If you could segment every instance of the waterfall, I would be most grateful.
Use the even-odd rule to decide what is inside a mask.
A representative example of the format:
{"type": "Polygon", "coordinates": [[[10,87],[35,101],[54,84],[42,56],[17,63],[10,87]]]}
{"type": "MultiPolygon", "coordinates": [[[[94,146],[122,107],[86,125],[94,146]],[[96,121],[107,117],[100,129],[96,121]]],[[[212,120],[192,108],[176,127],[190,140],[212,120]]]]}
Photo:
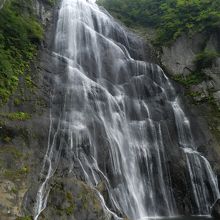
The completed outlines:
{"type": "Polygon", "coordinates": [[[0,0],[0,11],[2,9],[6,1],[7,0],[0,0]]]}
{"type": "Polygon", "coordinates": [[[186,155],[187,164],[190,176],[191,183],[193,191],[195,201],[197,208],[196,213],[204,214],[210,213],[210,195],[206,185],[206,181],[211,186],[212,194],[215,195],[215,199],[220,197],[217,178],[214,174],[208,160],[197,151],[193,139],[189,121],[180,107],[178,98],[172,103],[173,107],[176,121],[179,139],[179,142],[183,150],[186,155]]]}
{"type": "Polygon", "coordinates": [[[69,175],[74,172],[74,165],[78,163],[85,180],[96,192],[107,215],[119,219],[125,215],[130,219],[134,220],[160,216],[173,216],[178,214],[172,183],[169,164],[169,152],[182,150],[186,157],[192,190],[197,207],[195,214],[208,214],[211,204],[219,195],[218,187],[216,178],[207,159],[198,153],[194,144],[189,121],[182,109],[178,97],[172,84],[158,65],[141,61],[135,52],[136,47],[143,53],[143,44],[134,36],[128,36],[127,30],[120,25],[106,12],[90,0],[62,0],[59,12],[55,37],[55,45],[53,54],[57,59],[54,63],[61,72],[55,78],[54,93],[51,98],[50,126],[47,150],[41,172],[41,183],[38,190],[34,211],[34,219],[37,220],[41,212],[45,209],[50,190],[50,184],[62,157],[66,157],[65,165],[69,175]],[[108,192],[109,200],[105,201],[104,196],[99,192],[97,187],[102,181],[108,192]],[[212,188],[211,196],[204,181],[205,179],[212,188]],[[169,133],[170,128],[177,131],[173,134],[169,133]]]}

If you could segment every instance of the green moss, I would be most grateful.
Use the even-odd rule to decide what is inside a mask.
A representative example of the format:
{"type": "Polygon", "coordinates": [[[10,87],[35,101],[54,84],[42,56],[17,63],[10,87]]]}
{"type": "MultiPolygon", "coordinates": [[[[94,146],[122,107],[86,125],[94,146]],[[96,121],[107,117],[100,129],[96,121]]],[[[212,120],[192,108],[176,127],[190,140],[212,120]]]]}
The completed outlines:
{"type": "Polygon", "coordinates": [[[210,95],[206,100],[211,108],[213,113],[212,112],[213,116],[214,116],[218,118],[218,123],[220,120],[220,108],[216,102],[213,96],[214,95],[210,95]]]}
{"type": "Polygon", "coordinates": [[[73,203],[72,205],[71,205],[64,210],[67,215],[69,216],[73,214],[74,212],[75,207],[73,203]]]}
{"type": "Polygon", "coordinates": [[[6,122],[4,120],[0,120],[0,127],[1,127],[5,126],[6,122]]]}
{"type": "Polygon", "coordinates": [[[53,186],[55,190],[55,191],[60,197],[64,197],[68,203],[66,203],[68,204],[64,206],[66,207],[54,206],[56,207],[56,211],[58,215],[62,216],[64,213],[69,216],[72,215],[73,215],[75,208],[75,202],[73,198],[73,196],[71,192],[66,192],[65,194],[63,187],[63,186],[58,183],[57,183],[53,186]]]}
{"type": "Polygon", "coordinates": [[[32,220],[32,217],[30,216],[26,216],[22,217],[17,217],[16,220],[32,220]]]}
{"type": "Polygon", "coordinates": [[[189,86],[198,84],[202,82],[205,78],[205,75],[200,72],[195,72],[193,73],[192,73],[188,75],[184,76],[185,75],[179,75],[181,74],[173,76],[172,75],[172,79],[185,86],[185,87],[189,87],[189,86]]]}
{"type": "Polygon", "coordinates": [[[0,104],[5,103],[11,95],[16,89],[19,83],[19,79],[29,67],[30,62],[32,61],[36,54],[38,44],[42,40],[43,36],[43,29],[40,24],[33,16],[32,5],[32,1],[14,0],[6,1],[3,9],[1,9],[0,14],[0,104]]]}
{"type": "Polygon", "coordinates": [[[47,3],[52,6],[54,6],[56,4],[57,0],[47,0],[47,3]]]}
{"type": "Polygon", "coordinates": [[[10,169],[4,171],[4,177],[6,178],[14,181],[14,180],[23,178],[24,177],[29,173],[29,168],[26,166],[24,166],[20,168],[15,170],[10,170],[12,169],[8,170],[10,169]]]}
{"type": "Polygon", "coordinates": [[[16,194],[18,193],[18,189],[16,188],[12,188],[11,191],[11,193],[16,194]]]}
{"type": "Polygon", "coordinates": [[[17,106],[18,106],[22,104],[23,100],[22,100],[19,98],[15,98],[14,101],[14,105],[17,106]]]}
{"type": "Polygon", "coordinates": [[[11,137],[5,136],[7,137],[4,137],[3,141],[6,143],[10,143],[11,141],[11,137]]]}
{"type": "Polygon", "coordinates": [[[78,200],[81,200],[82,205],[85,210],[87,210],[91,207],[92,207],[94,211],[98,213],[98,212],[102,211],[102,207],[99,200],[98,199],[96,194],[95,191],[85,184],[83,183],[80,184],[80,189],[81,189],[77,197],[78,200]]]}
{"type": "Polygon", "coordinates": [[[73,200],[73,196],[71,192],[67,192],[66,195],[66,199],[70,202],[74,201],[73,200]]]}
{"type": "Polygon", "coordinates": [[[5,117],[10,120],[15,121],[15,120],[22,121],[27,120],[31,118],[31,115],[29,113],[21,112],[13,112],[11,113],[0,113],[0,116],[5,117]]]}
{"type": "Polygon", "coordinates": [[[73,214],[75,209],[75,205],[72,193],[71,192],[67,192],[66,194],[66,198],[69,204],[69,207],[65,208],[65,210],[64,210],[67,215],[72,215],[73,214]]]}
{"type": "Polygon", "coordinates": [[[186,95],[193,97],[197,97],[201,96],[201,93],[199,92],[190,92],[186,95]]]}
{"type": "Polygon", "coordinates": [[[25,78],[25,82],[26,86],[30,89],[33,89],[35,86],[32,80],[30,75],[26,75],[25,78]]]}
{"type": "Polygon", "coordinates": [[[24,166],[20,169],[20,173],[23,174],[27,174],[31,171],[30,170],[28,166],[24,166]]]}
{"type": "MultiPolygon", "coordinates": [[[[58,180],[53,186],[52,193],[54,193],[61,198],[65,198],[66,202],[62,205],[58,204],[60,205],[55,206],[57,214],[62,216],[65,214],[64,213],[68,216],[72,215],[73,217],[75,210],[79,211],[79,210],[87,212],[91,210],[98,215],[102,216],[103,212],[103,210],[99,200],[94,190],[92,189],[87,185],[83,182],[76,179],[71,183],[73,183],[77,189],[77,192],[65,191],[65,187],[62,182],[58,182],[58,180]]],[[[100,217],[100,219],[104,219],[102,218],[100,217]]]]}
{"type": "Polygon", "coordinates": [[[0,150],[0,155],[3,154],[8,153],[12,155],[15,159],[20,159],[24,156],[23,155],[19,150],[12,146],[4,146],[6,147],[1,147],[0,150]]]}

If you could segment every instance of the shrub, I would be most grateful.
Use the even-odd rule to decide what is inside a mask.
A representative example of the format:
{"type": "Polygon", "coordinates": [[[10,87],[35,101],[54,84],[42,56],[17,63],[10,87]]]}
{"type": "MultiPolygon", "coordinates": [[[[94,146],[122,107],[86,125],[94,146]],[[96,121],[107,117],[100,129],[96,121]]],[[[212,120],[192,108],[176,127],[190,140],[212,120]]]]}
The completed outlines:
{"type": "Polygon", "coordinates": [[[220,57],[220,54],[215,51],[207,50],[206,50],[202,52],[198,54],[197,54],[195,59],[194,62],[199,70],[204,68],[208,68],[212,66],[214,60],[218,57],[220,57]]]}
{"type": "Polygon", "coordinates": [[[37,46],[43,37],[43,29],[37,20],[33,17],[33,13],[31,10],[31,1],[16,0],[6,1],[4,7],[0,11],[0,104],[5,103],[18,86],[19,78],[29,67],[30,62],[34,57],[36,53],[37,46]]]}
{"type": "Polygon", "coordinates": [[[194,72],[190,74],[185,76],[183,75],[176,75],[172,77],[173,79],[174,80],[178,82],[186,87],[188,87],[192,85],[195,85],[200,83],[204,80],[205,76],[205,75],[200,72],[194,72]]]}
{"type": "Polygon", "coordinates": [[[139,25],[144,26],[153,27],[157,29],[157,35],[154,43],[161,45],[162,44],[168,43],[175,39],[183,33],[190,35],[194,34],[195,32],[206,31],[210,33],[214,30],[219,29],[220,25],[220,7],[219,0],[151,0],[98,0],[98,3],[104,6],[104,7],[115,15],[129,26],[137,26],[139,25]]]}
{"type": "Polygon", "coordinates": [[[15,120],[22,121],[27,120],[31,118],[31,115],[27,113],[23,112],[15,112],[11,113],[0,113],[0,116],[8,118],[10,120],[15,120]]]}

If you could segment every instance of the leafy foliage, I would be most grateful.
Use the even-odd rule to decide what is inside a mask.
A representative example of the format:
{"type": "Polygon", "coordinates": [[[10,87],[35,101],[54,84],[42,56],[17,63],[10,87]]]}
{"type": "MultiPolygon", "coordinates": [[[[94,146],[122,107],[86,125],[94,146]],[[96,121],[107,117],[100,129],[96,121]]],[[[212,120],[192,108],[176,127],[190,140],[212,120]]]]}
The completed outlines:
{"type": "Polygon", "coordinates": [[[0,113],[0,116],[8,118],[10,120],[15,120],[22,121],[27,120],[31,118],[31,115],[25,112],[12,112],[10,113],[0,113]]]}
{"type": "Polygon", "coordinates": [[[161,14],[162,12],[160,6],[164,1],[165,0],[98,0],[99,4],[104,6],[106,9],[110,11],[120,19],[127,25],[130,26],[134,24],[153,26],[157,25],[160,21],[161,14]]]}
{"type": "Polygon", "coordinates": [[[5,3],[4,7],[0,11],[0,104],[6,102],[7,100],[17,87],[20,75],[23,75],[25,70],[28,69],[30,61],[31,61],[36,53],[36,48],[43,36],[43,30],[41,26],[33,16],[31,4],[31,0],[26,1],[20,0],[10,0],[5,3]]]}
{"type": "Polygon", "coordinates": [[[211,66],[213,62],[216,58],[220,57],[220,54],[215,51],[206,50],[198,54],[197,55],[194,62],[195,62],[195,63],[197,67],[197,69],[201,69],[206,68],[212,67],[211,66]]]}
{"type": "Polygon", "coordinates": [[[150,0],[98,0],[98,3],[102,5],[109,10],[120,19],[128,26],[138,25],[154,27],[157,29],[157,36],[156,43],[161,44],[166,43],[170,41],[175,39],[183,33],[192,34],[199,31],[205,31],[210,32],[220,26],[220,5],[218,0],[150,0]]]}
{"type": "Polygon", "coordinates": [[[192,34],[196,32],[205,31],[209,32],[219,27],[220,23],[220,6],[218,0],[202,0],[204,1],[198,0],[166,0],[160,7],[163,12],[161,19],[161,23],[158,30],[158,42],[168,41],[171,39],[175,39],[183,33],[192,34]]]}
{"type": "Polygon", "coordinates": [[[57,0],[45,0],[45,3],[51,6],[54,6],[57,2],[57,0]]]}
{"type": "Polygon", "coordinates": [[[187,88],[192,85],[195,85],[200,83],[205,79],[205,75],[200,72],[194,72],[190,74],[185,76],[183,75],[175,75],[172,77],[173,79],[174,80],[185,86],[187,88]]]}

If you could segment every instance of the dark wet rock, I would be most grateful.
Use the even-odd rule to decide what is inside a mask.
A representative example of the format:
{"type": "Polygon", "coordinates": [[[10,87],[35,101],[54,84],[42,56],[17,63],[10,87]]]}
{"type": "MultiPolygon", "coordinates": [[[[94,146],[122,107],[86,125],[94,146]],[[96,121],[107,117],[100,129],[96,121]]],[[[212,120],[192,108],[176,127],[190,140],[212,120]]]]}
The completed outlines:
{"type": "MultiPolygon", "coordinates": [[[[37,56],[30,66],[30,74],[34,86],[30,88],[25,85],[22,79],[20,80],[18,89],[5,106],[1,106],[0,113],[0,220],[13,220],[20,216],[28,216],[27,211],[24,211],[25,198],[26,193],[29,189],[31,184],[37,182],[38,178],[37,174],[40,172],[40,165],[45,153],[45,147],[47,144],[47,136],[49,128],[49,102],[50,92],[53,82],[51,74],[54,69],[50,62],[53,58],[52,54],[49,50],[51,43],[51,39],[53,39],[52,31],[54,28],[53,16],[56,12],[56,8],[49,6],[47,1],[41,1],[41,3],[44,7],[43,13],[47,13],[48,17],[45,21],[39,16],[47,33],[45,38],[41,45],[37,56]],[[7,115],[18,112],[24,112],[28,114],[28,118],[23,120],[13,120],[7,115]]],[[[34,3],[38,1],[33,1],[34,3]]]]}
{"type": "Polygon", "coordinates": [[[211,209],[211,216],[215,219],[217,220],[220,219],[220,199],[218,199],[214,204],[211,209]]]}
{"type": "Polygon", "coordinates": [[[91,220],[103,220],[108,219],[104,212],[96,191],[82,181],[75,178],[55,178],[51,186],[50,194],[48,200],[48,205],[46,209],[42,213],[39,218],[39,220],[49,219],[60,220],[61,218],[65,220],[84,220],[82,219],[91,220]]]}

